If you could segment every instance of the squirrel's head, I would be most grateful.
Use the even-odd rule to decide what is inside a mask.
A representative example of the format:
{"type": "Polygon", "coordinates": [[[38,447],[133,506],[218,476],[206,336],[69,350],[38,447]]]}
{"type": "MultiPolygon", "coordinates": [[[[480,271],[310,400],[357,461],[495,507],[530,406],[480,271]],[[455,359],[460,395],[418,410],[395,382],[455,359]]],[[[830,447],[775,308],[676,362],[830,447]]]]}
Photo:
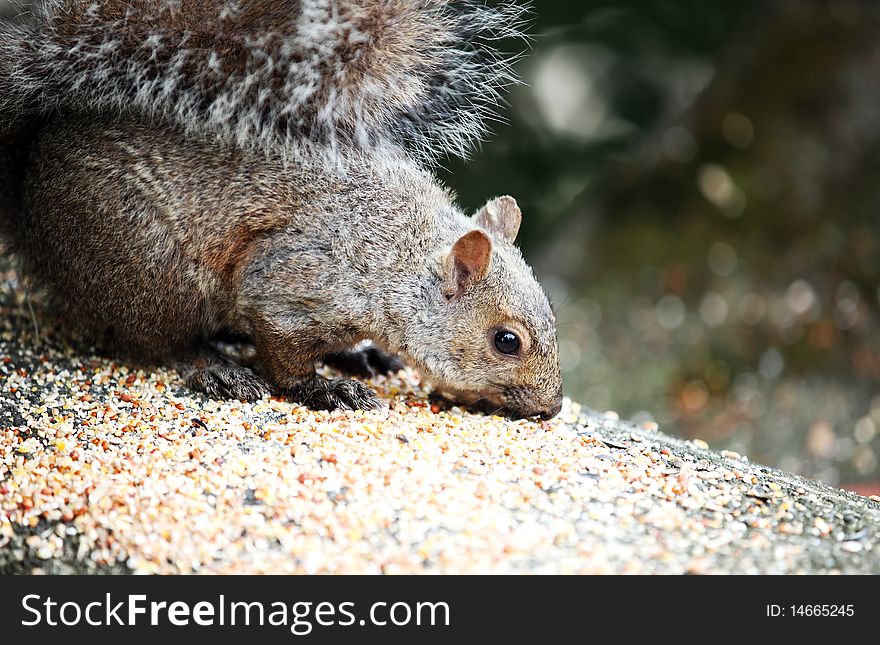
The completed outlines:
{"type": "Polygon", "coordinates": [[[521,212],[513,198],[505,196],[490,201],[470,219],[471,229],[437,254],[428,308],[416,322],[421,337],[430,339],[429,343],[419,345],[418,355],[413,357],[425,368],[441,393],[463,404],[521,417],[536,416],[548,419],[559,413],[563,401],[555,318],[547,297],[514,243],[521,222],[521,212]]]}

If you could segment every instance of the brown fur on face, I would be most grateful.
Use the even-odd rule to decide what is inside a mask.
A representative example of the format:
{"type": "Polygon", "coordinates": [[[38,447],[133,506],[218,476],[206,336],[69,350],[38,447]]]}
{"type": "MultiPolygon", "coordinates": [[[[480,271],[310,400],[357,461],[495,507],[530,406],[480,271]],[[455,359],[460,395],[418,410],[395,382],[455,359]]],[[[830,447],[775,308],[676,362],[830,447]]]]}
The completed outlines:
{"type": "Polygon", "coordinates": [[[450,310],[450,315],[456,317],[455,330],[450,336],[451,377],[436,379],[448,397],[466,404],[482,403],[481,408],[488,411],[511,413],[517,416],[541,416],[550,419],[561,410],[562,392],[554,317],[542,294],[535,293],[533,289],[521,289],[508,282],[510,274],[518,269],[516,260],[499,252],[492,259],[497,264],[508,262],[514,266],[496,267],[495,275],[490,275],[484,283],[474,285],[463,308],[450,310]],[[500,331],[510,331],[520,339],[520,351],[514,356],[502,354],[494,345],[495,334],[500,331]],[[494,307],[482,309],[477,303],[481,299],[492,299],[494,307]]]}
{"type": "Polygon", "coordinates": [[[544,293],[513,243],[522,216],[514,198],[506,196],[489,201],[467,224],[471,230],[460,237],[439,260],[442,278],[439,289],[443,297],[428,302],[412,325],[423,324],[418,333],[428,337],[433,333],[439,347],[425,348],[420,355],[410,355],[411,360],[425,367],[438,387],[448,398],[495,412],[511,413],[517,416],[555,416],[561,408],[562,392],[554,314],[544,293]],[[520,349],[514,356],[502,354],[494,344],[495,334],[501,331],[513,332],[520,340],[520,349]]]}

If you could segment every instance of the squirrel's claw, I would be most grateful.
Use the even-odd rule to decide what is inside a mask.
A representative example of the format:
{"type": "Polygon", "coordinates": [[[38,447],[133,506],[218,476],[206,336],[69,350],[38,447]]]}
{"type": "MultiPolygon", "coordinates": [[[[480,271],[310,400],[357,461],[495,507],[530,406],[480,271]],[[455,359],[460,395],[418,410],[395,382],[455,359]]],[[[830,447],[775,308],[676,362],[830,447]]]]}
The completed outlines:
{"type": "Polygon", "coordinates": [[[264,379],[246,367],[235,365],[215,365],[193,370],[187,377],[186,381],[188,386],[209,396],[217,398],[238,399],[245,401],[254,401],[272,392],[272,386],[264,379]]]}
{"type": "Polygon", "coordinates": [[[341,409],[346,410],[375,410],[381,408],[381,403],[373,391],[359,382],[353,380],[335,379],[331,380],[315,375],[300,382],[287,390],[288,397],[312,409],[325,410],[341,409]]]}

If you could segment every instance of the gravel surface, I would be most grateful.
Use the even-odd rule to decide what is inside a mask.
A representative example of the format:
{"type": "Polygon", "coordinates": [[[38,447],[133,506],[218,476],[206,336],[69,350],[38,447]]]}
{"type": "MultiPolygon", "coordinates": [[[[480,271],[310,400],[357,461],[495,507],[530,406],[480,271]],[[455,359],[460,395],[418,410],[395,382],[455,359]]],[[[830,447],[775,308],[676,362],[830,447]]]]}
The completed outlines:
{"type": "Polygon", "coordinates": [[[783,573],[806,572],[880,573],[880,502],[757,465],[738,455],[711,451],[704,444],[677,440],[658,432],[652,423],[638,428],[619,421],[614,413],[597,414],[567,400],[563,413],[551,422],[513,421],[432,406],[416,375],[407,371],[371,382],[387,405],[381,412],[315,412],[274,397],[251,403],[209,400],[186,390],[176,371],[141,369],[69,347],[37,305],[35,320],[11,269],[0,276],[0,573],[413,573],[783,573]]]}

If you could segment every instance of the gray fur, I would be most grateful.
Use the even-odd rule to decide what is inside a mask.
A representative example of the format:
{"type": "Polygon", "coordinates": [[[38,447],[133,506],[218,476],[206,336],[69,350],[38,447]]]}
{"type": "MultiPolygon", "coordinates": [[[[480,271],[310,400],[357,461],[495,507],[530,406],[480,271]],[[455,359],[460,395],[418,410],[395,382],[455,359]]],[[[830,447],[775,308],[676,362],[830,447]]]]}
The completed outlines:
{"type": "MultiPolygon", "coordinates": [[[[449,194],[424,170],[404,156],[380,159],[354,151],[348,152],[345,173],[328,169],[322,156],[295,166],[230,148],[188,140],[169,126],[65,117],[45,126],[33,146],[17,239],[27,270],[56,294],[55,307],[80,328],[122,350],[163,360],[227,329],[255,340],[260,373],[280,391],[302,392],[302,382],[312,383],[315,361],[369,339],[420,368],[444,390],[468,402],[482,398],[522,416],[557,411],[560,387],[554,319],[544,294],[519,252],[509,241],[486,230],[492,241],[491,260],[485,276],[452,300],[445,298],[445,268],[454,242],[477,226],[454,206],[449,194]],[[529,341],[530,351],[518,361],[496,354],[490,333],[497,325],[514,328],[529,341]]],[[[354,392],[349,407],[362,401],[361,392],[354,392]]]]}
{"type": "Polygon", "coordinates": [[[516,81],[510,63],[496,48],[499,38],[518,35],[524,8],[511,2],[492,9],[475,0],[101,0],[37,0],[32,19],[24,26],[0,28],[0,112],[48,113],[63,109],[128,113],[172,123],[187,132],[295,158],[301,146],[317,143],[330,155],[342,146],[374,150],[399,144],[426,161],[444,154],[465,155],[484,134],[486,120],[493,115],[501,88],[516,81]]]}
{"type": "MultiPolygon", "coordinates": [[[[298,117],[304,131],[264,127],[288,95],[277,93],[274,77],[253,76],[244,94],[234,71],[219,77],[218,94],[209,96],[205,58],[192,58],[193,69],[162,66],[146,91],[129,72],[140,60],[127,35],[143,46],[138,10],[157,7],[156,1],[96,3],[96,23],[84,2],[50,0],[33,24],[50,43],[21,40],[23,32],[0,31],[0,47],[13,57],[0,60],[13,77],[0,81],[0,198],[1,218],[27,273],[52,294],[57,311],[76,328],[114,349],[142,358],[173,361],[202,350],[207,340],[230,335],[252,339],[257,353],[252,368],[208,361],[188,367],[188,383],[212,395],[256,399],[270,388],[316,408],[368,408],[379,404],[372,391],[355,381],[329,381],[315,375],[315,363],[330,354],[348,351],[366,338],[420,369],[442,392],[462,402],[522,416],[552,416],[560,410],[562,396],[554,317],[545,295],[513,242],[521,215],[512,197],[493,199],[473,218],[466,217],[431,174],[399,144],[403,138],[444,150],[444,127],[431,122],[435,106],[423,102],[444,80],[413,82],[407,66],[425,38],[456,60],[457,47],[446,32],[453,15],[483,21],[475,3],[434,0],[371,3],[340,0],[333,6],[405,12],[402,37],[414,48],[406,56],[370,62],[370,75],[416,88],[365,113],[357,111],[370,102],[370,88],[354,83],[348,91],[364,95],[358,110],[328,94],[298,117]],[[229,87],[243,111],[256,110],[264,118],[247,131],[237,108],[216,122],[215,100],[229,87]],[[492,343],[498,329],[513,330],[523,341],[517,356],[502,355],[492,343]],[[435,138],[422,139],[399,124],[418,116],[417,105],[428,112],[420,124],[435,138]],[[59,59],[56,35],[72,31],[83,34],[59,59]],[[135,7],[113,23],[105,13],[135,7]]],[[[217,10],[217,3],[183,0],[151,25],[166,34],[146,48],[151,53],[176,29],[190,46],[201,37],[208,60],[223,27],[208,20],[199,32],[188,22],[217,10]]],[[[251,29],[284,23],[283,7],[302,13],[330,5],[316,0],[297,2],[252,2],[230,18],[251,29]]],[[[261,46],[248,41],[248,48],[232,51],[230,65],[248,70],[261,46]]],[[[277,36],[273,51],[297,61],[302,41],[277,36]]],[[[466,66],[445,71],[448,78],[470,73],[466,66]]],[[[449,125],[452,138],[464,136],[453,118],[449,125]]],[[[327,43],[339,35],[332,22],[327,43]]],[[[448,97],[446,106],[455,113],[456,99],[448,97]]],[[[320,77],[328,60],[311,71],[320,77]]]]}

